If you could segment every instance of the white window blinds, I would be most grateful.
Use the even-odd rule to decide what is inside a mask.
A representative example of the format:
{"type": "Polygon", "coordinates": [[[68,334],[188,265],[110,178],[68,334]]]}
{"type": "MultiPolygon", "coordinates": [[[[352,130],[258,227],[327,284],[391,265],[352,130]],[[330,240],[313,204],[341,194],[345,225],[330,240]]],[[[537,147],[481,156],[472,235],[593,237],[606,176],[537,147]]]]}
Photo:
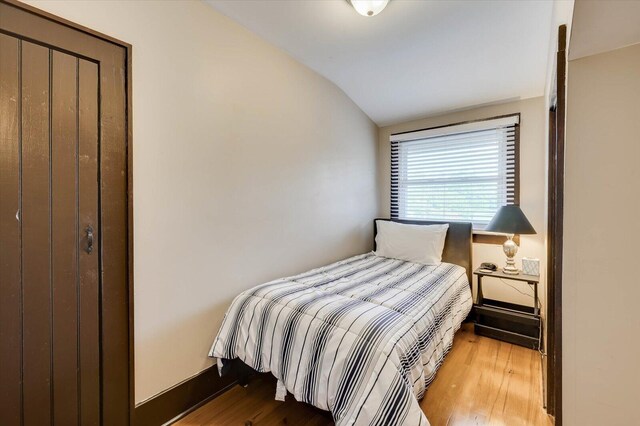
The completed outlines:
{"type": "Polygon", "coordinates": [[[518,115],[393,135],[391,137],[391,218],[473,222],[474,229],[484,229],[500,206],[517,203],[518,172],[517,149],[519,119],[518,115]]]}

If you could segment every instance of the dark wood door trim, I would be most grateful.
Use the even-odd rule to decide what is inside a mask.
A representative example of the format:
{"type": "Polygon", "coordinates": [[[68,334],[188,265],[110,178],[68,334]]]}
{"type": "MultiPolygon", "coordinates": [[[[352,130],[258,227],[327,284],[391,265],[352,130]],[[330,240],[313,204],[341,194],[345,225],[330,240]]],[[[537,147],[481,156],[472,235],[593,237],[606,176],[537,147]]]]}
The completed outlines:
{"type": "Polygon", "coordinates": [[[47,19],[57,24],[65,26],[76,31],[79,31],[101,40],[109,42],[121,47],[125,48],[130,51],[132,46],[130,44],[108,35],[99,32],[82,25],[76,23],[50,13],[27,4],[21,2],[17,0],[0,0],[1,3],[12,5],[26,12],[28,12],[38,17],[47,19]]]}
{"type": "Polygon", "coordinates": [[[566,113],[566,69],[567,65],[566,46],[567,35],[566,30],[566,25],[559,26],[556,79],[556,102],[549,113],[550,132],[549,137],[549,177],[548,200],[548,242],[547,301],[547,410],[550,414],[555,416],[556,425],[562,425],[562,285],[564,178],[565,127],[566,113]]]}
{"type": "MultiPolygon", "coordinates": [[[[105,170],[101,171],[102,236],[100,249],[103,286],[109,286],[109,295],[113,295],[114,300],[102,300],[107,306],[113,301],[115,306],[103,312],[104,320],[113,325],[113,330],[120,330],[123,334],[108,336],[111,342],[103,348],[103,359],[107,368],[103,373],[105,377],[103,392],[104,404],[118,406],[124,392],[128,401],[127,417],[129,423],[133,423],[134,405],[133,284],[133,250],[132,109],[132,74],[131,70],[132,46],[126,43],[15,0],[0,0],[0,32],[36,44],[85,59],[99,64],[103,73],[124,67],[125,73],[113,73],[111,78],[101,78],[102,90],[107,91],[115,102],[100,104],[102,114],[124,123],[117,135],[101,124],[101,146],[103,162],[107,152],[111,171],[105,170]],[[127,383],[127,390],[119,389],[121,382],[127,383]],[[125,353],[127,360],[120,363],[125,353]],[[124,146],[120,146],[124,137],[124,146]]],[[[105,408],[104,424],[122,424],[116,416],[112,418],[105,408]]],[[[109,334],[111,329],[107,327],[102,332],[109,334]]]]}

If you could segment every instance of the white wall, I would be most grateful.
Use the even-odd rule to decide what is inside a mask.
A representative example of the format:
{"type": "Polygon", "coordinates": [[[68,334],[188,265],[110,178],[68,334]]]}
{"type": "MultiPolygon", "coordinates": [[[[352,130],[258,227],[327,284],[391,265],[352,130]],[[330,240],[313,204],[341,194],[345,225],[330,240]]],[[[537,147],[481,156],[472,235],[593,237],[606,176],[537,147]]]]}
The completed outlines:
{"type": "MultiPolygon", "coordinates": [[[[531,236],[521,236],[521,246],[516,258],[519,267],[522,257],[530,257],[539,258],[541,262],[541,271],[545,271],[546,259],[545,239],[546,221],[546,155],[547,151],[545,125],[546,117],[544,97],[539,97],[493,105],[489,105],[380,128],[379,136],[379,162],[380,210],[384,215],[389,216],[390,180],[390,147],[389,136],[394,133],[426,128],[520,112],[521,116],[520,137],[520,206],[538,233],[531,236]]],[[[499,281],[486,278],[483,282],[483,292],[486,297],[533,306],[533,299],[519,292],[533,294],[527,284],[509,282],[516,290],[499,281]]],[[[505,258],[501,245],[483,244],[473,244],[473,263],[475,268],[482,262],[492,262],[500,266],[504,266],[505,258]]],[[[546,273],[542,272],[539,294],[544,304],[546,291],[544,283],[546,273]]]]}
{"type": "Polygon", "coordinates": [[[630,47],[570,61],[568,71],[568,85],[564,228],[563,319],[563,413],[565,425],[640,425],[640,390],[640,356],[638,304],[640,300],[640,288],[636,274],[638,255],[637,243],[640,239],[640,72],[640,43],[630,47]]]}
{"type": "Polygon", "coordinates": [[[226,309],[236,294],[257,284],[372,249],[372,219],[379,213],[376,184],[377,128],[337,87],[199,1],[28,1],[34,6],[133,44],[133,149],[135,269],[135,398],[137,403],[195,374],[212,364],[206,355],[226,309]]]}

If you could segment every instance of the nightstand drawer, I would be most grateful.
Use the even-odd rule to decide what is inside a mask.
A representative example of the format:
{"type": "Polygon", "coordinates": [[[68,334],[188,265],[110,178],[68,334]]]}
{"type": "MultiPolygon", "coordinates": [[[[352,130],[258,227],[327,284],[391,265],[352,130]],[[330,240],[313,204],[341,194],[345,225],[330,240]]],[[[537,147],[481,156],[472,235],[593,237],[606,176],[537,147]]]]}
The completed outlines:
{"type": "Polygon", "coordinates": [[[540,318],[530,315],[507,310],[500,308],[485,305],[476,307],[476,317],[477,323],[514,332],[532,337],[538,338],[540,324],[540,318]]]}
{"type": "Polygon", "coordinates": [[[476,334],[494,338],[501,340],[535,349],[538,349],[541,323],[540,317],[531,313],[530,308],[523,306],[508,304],[509,308],[493,305],[490,301],[485,299],[485,304],[474,306],[475,320],[475,330],[476,334]]]}
{"type": "Polygon", "coordinates": [[[533,349],[538,349],[539,342],[537,336],[536,338],[516,333],[513,333],[505,330],[483,325],[479,324],[474,324],[474,330],[475,334],[496,339],[526,347],[533,349]]]}

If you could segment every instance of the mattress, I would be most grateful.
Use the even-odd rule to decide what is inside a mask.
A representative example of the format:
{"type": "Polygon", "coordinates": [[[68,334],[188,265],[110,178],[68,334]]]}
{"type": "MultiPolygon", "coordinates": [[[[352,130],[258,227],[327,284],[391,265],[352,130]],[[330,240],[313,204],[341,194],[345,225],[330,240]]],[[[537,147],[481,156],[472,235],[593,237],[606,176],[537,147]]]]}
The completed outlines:
{"type": "Polygon", "coordinates": [[[294,276],[273,281],[245,291],[236,297],[229,308],[209,354],[218,359],[220,370],[226,360],[238,358],[258,372],[270,372],[278,379],[279,388],[285,387],[296,399],[331,412],[336,425],[429,425],[418,403],[452,345],[454,334],[471,309],[472,297],[465,268],[452,264],[424,265],[376,256],[373,252],[350,258],[294,276]]]}

